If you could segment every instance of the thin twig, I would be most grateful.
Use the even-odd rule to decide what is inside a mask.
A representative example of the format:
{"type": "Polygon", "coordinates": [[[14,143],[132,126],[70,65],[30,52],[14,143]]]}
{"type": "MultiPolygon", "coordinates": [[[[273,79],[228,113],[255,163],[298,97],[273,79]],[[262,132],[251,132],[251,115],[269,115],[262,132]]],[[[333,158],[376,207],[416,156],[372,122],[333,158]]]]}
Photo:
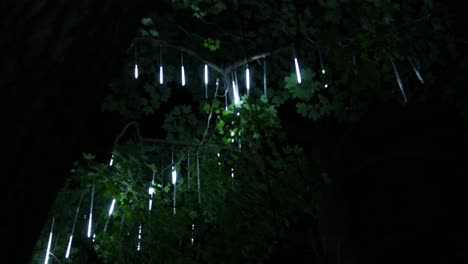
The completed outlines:
{"type": "Polygon", "coordinates": [[[49,252],[49,256],[50,254],[57,262],[61,264],[61,261],[51,252],[49,252]]]}
{"type": "MultiPolygon", "coordinates": [[[[134,121],[127,123],[121,132],[118,136],[114,141],[114,146],[117,146],[118,143],[121,138],[125,133],[129,127],[133,125],[134,126],[137,128],[138,134],[139,134],[138,127],[138,122],[134,121]]],[[[139,136],[140,138],[141,140],[141,137],[139,136]]]]}

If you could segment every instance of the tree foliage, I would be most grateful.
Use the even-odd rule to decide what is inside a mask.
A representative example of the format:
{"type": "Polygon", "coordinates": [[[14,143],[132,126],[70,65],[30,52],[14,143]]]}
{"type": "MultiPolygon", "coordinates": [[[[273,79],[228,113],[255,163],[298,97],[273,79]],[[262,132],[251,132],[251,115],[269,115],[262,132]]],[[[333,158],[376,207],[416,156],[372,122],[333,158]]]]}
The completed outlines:
{"type": "MultiPolygon", "coordinates": [[[[302,214],[315,211],[322,184],[318,173],[323,169],[318,162],[309,158],[301,147],[291,145],[278,116],[278,108],[291,103],[302,118],[314,121],[330,118],[346,123],[357,121],[372,103],[386,102],[403,104],[389,59],[396,61],[411,101],[422,100],[437,93],[432,72],[443,63],[438,58],[456,54],[448,29],[450,23],[438,5],[431,1],[399,2],[386,0],[370,1],[339,0],[321,1],[253,1],[173,0],[171,12],[151,12],[141,20],[141,27],[128,49],[129,59],[120,78],[112,81],[103,109],[118,113],[124,122],[133,121],[157,122],[163,114],[163,121],[158,124],[165,132],[165,139],[144,138],[138,131],[137,139],[117,144],[113,150],[114,162],[111,166],[89,154],[76,164],[51,213],[60,219],[55,226],[60,233],[52,252],[64,252],[78,202],[84,192],[76,233],[77,247],[73,247],[72,256],[75,263],[89,261],[79,251],[94,252],[104,263],[260,263],[272,261],[272,253],[302,214]],[[240,84],[244,82],[244,64],[238,62],[267,52],[268,74],[268,95],[263,96],[263,60],[250,61],[253,77],[250,95],[243,97],[239,105],[232,104],[232,74],[237,74],[240,84]],[[93,232],[97,235],[94,243],[87,239],[84,231],[87,221],[84,217],[89,210],[89,190],[94,183],[96,187],[93,232]],[[179,86],[180,49],[185,52],[184,63],[187,70],[188,87],[179,86]],[[204,62],[210,64],[209,98],[205,98],[202,74],[204,62]],[[409,56],[424,75],[426,88],[422,89],[408,60],[409,56]],[[300,60],[303,83],[297,84],[293,61],[294,55],[300,60]],[[178,173],[176,188],[176,215],[173,211],[174,187],[171,182],[172,165],[178,173]],[[109,219],[107,211],[113,198],[117,201],[115,212],[109,219]],[[148,211],[149,187],[154,188],[152,211],[148,211]],[[134,63],[139,65],[140,77],[135,81],[132,75],[134,63]],[[159,65],[164,65],[164,84],[159,83],[159,65]],[[137,251],[139,225],[142,229],[141,251],[137,251]],[[225,105],[225,95],[231,105],[225,105]],[[199,170],[200,186],[196,176],[199,170]],[[108,230],[102,230],[108,221],[108,230]],[[156,182],[151,186],[153,174],[156,182]]],[[[38,243],[36,260],[42,257],[47,231],[45,226],[43,238],[38,243]]],[[[247,93],[241,85],[241,94],[247,93]]]]}

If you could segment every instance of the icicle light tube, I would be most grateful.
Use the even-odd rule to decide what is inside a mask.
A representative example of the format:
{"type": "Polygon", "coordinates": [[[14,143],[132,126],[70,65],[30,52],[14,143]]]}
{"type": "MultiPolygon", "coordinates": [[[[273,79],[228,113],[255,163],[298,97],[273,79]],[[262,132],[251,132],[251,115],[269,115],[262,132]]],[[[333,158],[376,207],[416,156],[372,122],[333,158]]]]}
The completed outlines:
{"type": "Polygon", "coordinates": [[[174,186],[173,201],[173,214],[176,214],[176,186],[177,178],[177,174],[176,170],[174,166],[172,166],[172,182],[174,186]]]}
{"type": "Polygon", "coordinates": [[[232,84],[233,88],[234,102],[236,105],[239,104],[240,101],[238,88],[235,83],[233,79],[232,84]]]}
{"type": "Polygon", "coordinates": [[[75,216],[72,228],[71,235],[70,235],[68,244],[66,252],[65,257],[67,260],[69,257],[71,248],[73,237],[74,232],[78,216],[82,200],[84,193],[83,193],[80,198],[80,200],[77,207],[75,216]]]}
{"type": "Polygon", "coordinates": [[[298,60],[297,58],[294,58],[296,72],[297,82],[300,84],[302,82],[300,70],[298,60]]]}
{"type": "Polygon", "coordinates": [[[113,154],[110,160],[109,165],[109,166],[113,166],[113,162],[114,156],[113,154]]]}
{"type": "Polygon", "coordinates": [[[95,186],[93,183],[92,189],[91,200],[90,211],[88,225],[87,235],[89,239],[91,236],[92,219],[92,214],[94,199],[94,194],[95,186]]]}
{"type": "Polygon", "coordinates": [[[209,65],[205,64],[204,69],[204,82],[206,86],[208,83],[208,66],[209,65]]]}
{"type": "Polygon", "coordinates": [[[182,86],[185,86],[186,83],[185,74],[184,62],[183,55],[183,51],[181,51],[181,82],[182,86]]]}
{"type": "Polygon", "coordinates": [[[185,70],[183,64],[181,67],[181,74],[182,86],[185,86],[186,82],[185,77],[185,70]]]}
{"type": "Polygon", "coordinates": [[[161,86],[164,82],[163,75],[163,67],[164,66],[160,65],[159,74],[159,79],[161,86]]]}
{"type": "Polygon", "coordinates": [[[110,207],[108,215],[109,215],[109,218],[111,216],[114,210],[114,208],[116,200],[114,199],[113,199],[110,207]]]}
{"type": "Polygon", "coordinates": [[[397,82],[403,97],[405,103],[407,103],[407,97],[399,74],[395,64],[392,59],[391,61],[394,71],[397,82]]]}
{"type": "Polygon", "coordinates": [[[44,264],[48,264],[50,252],[51,242],[52,242],[53,230],[55,219],[55,217],[54,217],[52,222],[51,229],[49,235],[48,243],[46,253],[44,264]]]}
{"type": "Polygon", "coordinates": [[[66,252],[65,258],[67,258],[68,260],[70,252],[71,248],[72,240],[73,240],[73,236],[72,234],[69,238],[69,240],[66,252]]]}
{"type": "Polygon", "coordinates": [[[250,86],[250,72],[248,64],[246,67],[246,82],[247,94],[249,94],[250,86]]]}
{"type": "Polygon", "coordinates": [[[138,79],[139,74],[138,69],[138,65],[136,64],[135,63],[134,74],[135,79],[138,79]]]}
{"type": "Polygon", "coordinates": [[[172,166],[172,182],[175,186],[177,179],[177,174],[176,170],[174,166],[172,166]]]}
{"type": "Polygon", "coordinates": [[[411,58],[408,58],[411,65],[416,75],[421,83],[424,84],[424,81],[419,71],[416,67],[411,58]]]}

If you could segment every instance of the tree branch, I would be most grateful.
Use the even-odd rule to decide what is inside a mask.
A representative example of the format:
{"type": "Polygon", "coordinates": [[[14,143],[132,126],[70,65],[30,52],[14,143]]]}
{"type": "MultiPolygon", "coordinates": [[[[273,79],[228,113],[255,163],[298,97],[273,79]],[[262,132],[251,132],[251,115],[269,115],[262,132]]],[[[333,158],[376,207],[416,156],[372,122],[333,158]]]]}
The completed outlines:
{"type": "Polygon", "coordinates": [[[240,60],[236,62],[231,65],[226,67],[224,70],[228,73],[237,68],[248,63],[256,60],[262,58],[267,58],[265,57],[272,55],[269,53],[261,53],[242,60],[240,60]]]}
{"type": "Polygon", "coordinates": [[[161,46],[173,48],[181,50],[190,55],[202,61],[206,64],[211,68],[221,74],[223,74],[223,69],[217,65],[201,57],[199,54],[192,50],[184,47],[169,43],[163,40],[150,39],[146,39],[146,40],[155,45],[159,45],[161,46]]]}
{"type": "MultiPolygon", "coordinates": [[[[166,144],[171,145],[179,145],[193,147],[198,147],[201,146],[197,143],[188,141],[168,140],[161,139],[147,138],[142,138],[142,141],[148,143],[166,144]]],[[[206,144],[203,146],[210,147],[217,147],[219,148],[237,152],[241,152],[240,149],[218,144],[206,144]]]]}

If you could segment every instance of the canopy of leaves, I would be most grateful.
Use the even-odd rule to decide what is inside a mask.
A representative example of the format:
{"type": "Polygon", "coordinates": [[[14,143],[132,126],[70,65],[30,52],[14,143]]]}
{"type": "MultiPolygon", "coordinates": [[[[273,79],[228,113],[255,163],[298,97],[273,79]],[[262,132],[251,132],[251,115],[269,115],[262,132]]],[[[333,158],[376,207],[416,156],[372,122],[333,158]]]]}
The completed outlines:
{"type": "MultiPolygon", "coordinates": [[[[94,252],[103,263],[264,263],[272,260],[272,252],[291,230],[291,225],[307,212],[313,212],[319,199],[322,183],[318,173],[322,170],[318,161],[310,159],[301,147],[290,144],[278,113],[281,106],[292,103],[298,115],[307,120],[317,121],[329,118],[345,123],[357,121],[372,103],[387,102],[403,104],[390,60],[395,61],[411,103],[439,94],[432,73],[445,64],[441,57],[456,55],[448,30],[451,21],[446,18],[442,8],[429,1],[399,2],[387,0],[369,1],[345,0],[315,1],[257,1],[173,0],[171,12],[151,12],[141,20],[141,27],[128,49],[129,59],[121,77],[112,82],[102,109],[118,113],[124,122],[137,121],[154,124],[164,130],[165,138],[157,139],[142,132],[135,140],[115,145],[113,166],[98,161],[88,153],[73,170],[51,213],[57,217],[56,230],[61,230],[52,252],[65,252],[77,206],[83,194],[75,232],[75,242],[71,256],[75,263],[87,263],[89,255],[80,252],[94,252]],[[95,242],[91,242],[85,235],[90,209],[90,187],[95,184],[94,224],[95,242]],[[247,59],[252,75],[252,86],[248,97],[244,84],[244,66],[247,59]],[[184,55],[187,86],[180,86],[181,50],[184,55]],[[240,84],[241,102],[234,106],[232,80],[240,84]],[[301,64],[302,84],[297,83],[293,60],[296,56],[301,64]],[[206,62],[210,67],[207,99],[203,80],[203,67],[206,62]],[[263,94],[263,62],[267,60],[267,96],[263,94]],[[424,90],[420,83],[408,58],[424,76],[424,90]],[[115,211],[110,217],[107,212],[113,198],[117,201],[115,211]],[[133,76],[134,63],[139,65],[140,76],[136,81],[133,76]],[[173,166],[179,178],[175,187],[171,181],[173,166]],[[164,71],[164,83],[160,84],[159,73],[161,65],[164,71]],[[248,60],[258,54],[264,54],[265,60],[248,60]],[[142,225],[141,242],[138,237],[138,228],[142,225]],[[149,187],[155,189],[152,196],[148,193],[149,187]],[[174,215],[174,194],[176,198],[176,211],[174,215]],[[140,242],[142,251],[135,250],[140,242]],[[153,208],[149,212],[149,199],[153,208]]],[[[42,258],[48,230],[45,226],[43,239],[37,243],[38,252],[36,260],[42,258]]]]}

